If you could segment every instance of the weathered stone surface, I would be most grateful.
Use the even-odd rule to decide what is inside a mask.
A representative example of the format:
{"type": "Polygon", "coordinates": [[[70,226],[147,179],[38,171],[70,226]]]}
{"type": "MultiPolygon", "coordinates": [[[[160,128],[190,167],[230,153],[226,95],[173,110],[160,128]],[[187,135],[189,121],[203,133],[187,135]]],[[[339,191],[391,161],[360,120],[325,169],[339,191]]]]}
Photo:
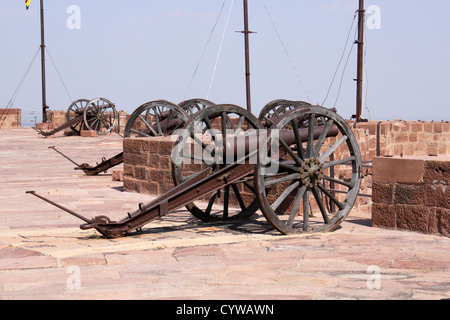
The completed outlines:
{"type": "Polygon", "coordinates": [[[373,160],[373,178],[375,182],[390,183],[422,184],[423,182],[424,160],[420,158],[395,158],[375,157],[373,160]]]}
{"type": "Polygon", "coordinates": [[[402,229],[434,234],[438,233],[446,236],[450,235],[448,217],[448,210],[450,206],[450,191],[449,187],[450,175],[449,167],[450,157],[423,157],[419,158],[376,158],[374,162],[372,217],[375,226],[402,229]],[[397,170],[405,170],[401,168],[408,168],[412,172],[411,177],[405,178],[406,172],[399,176],[397,170]]]}
{"type": "Polygon", "coordinates": [[[385,183],[381,182],[373,181],[372,188],[372,201],[376,203],[392,204],[393,203],[394,195],[394,184],[390,183],[385,183]]]}
{"type": "Polygon", "coordinates": [[[394,202],[397,204],[420,205],[424,205],[424,185],[421,184],[417,185],[413,185],[397,183],[395,186],[395,198],[394,202]]]}
{"type": "Polygon", "coordinates": [[[396,229],[396,213],[395,206],[391,204],[377,203],[372,203],[372,222],[373,226],[378,227],[382,227],[392,229],[396,229]]]}

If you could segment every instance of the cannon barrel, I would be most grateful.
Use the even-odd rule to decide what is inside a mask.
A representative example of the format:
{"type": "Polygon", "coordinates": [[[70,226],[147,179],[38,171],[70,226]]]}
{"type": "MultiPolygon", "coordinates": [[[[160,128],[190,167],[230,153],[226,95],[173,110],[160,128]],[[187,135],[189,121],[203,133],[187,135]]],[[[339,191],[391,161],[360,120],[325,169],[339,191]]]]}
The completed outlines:
{"type": "MultiPolygon", "coordinates": [[[[223,147],[224,157],[228,160],[236,161],[239,159],[255,151],[261,147],[261,143],[267,143],[269,135],[273,139],[281,139],[289,146],[296,142],[295,132],[292,130],[283,129],[275,132],[271,130],[262,130],[254,134],[234,136],[229,138],[224,138],[223,141],[224,149],[223,147]]],[[[303,142],[308,142],[308,128],[300,128],[298,131],[298,137],[303,142]]],[[[326,137],[336,137],[339,132],[337,125],[332,125],[327,132],[326,137]]],[[[314,128],[313,139],[316,140],[321,136],[326,126],[318,126],[314,128]]]]}

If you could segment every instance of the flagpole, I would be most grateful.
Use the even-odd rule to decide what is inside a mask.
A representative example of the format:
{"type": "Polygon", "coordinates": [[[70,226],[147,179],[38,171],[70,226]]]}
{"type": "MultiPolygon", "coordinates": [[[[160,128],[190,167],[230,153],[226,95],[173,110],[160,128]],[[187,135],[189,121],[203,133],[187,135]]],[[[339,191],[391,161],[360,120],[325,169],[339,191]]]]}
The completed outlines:
{"type": "Polygon", "coordinates": [[[45,46],[44,25],[44,11],[43,0],[40,0],[40,14],[41,36],[41,46],[40,44],[41,52],[41,60],[42,82],[42,105],[43,119],[43,123],[47,123],[47,116],[46,112],[48,107],[47,108],[46,97],[46,77],[45,70],[46,72],[45,61],[45,46]]]}
{"type": "Polygon", "coordinates": [[[359,8],[358,13],[359,17],[358,22],[358,38],[357,42],[358,46],[358,50],[357,73],[357,97],[356,118],[356,122],[360,122],[362,115],[362,109],[363,87],[363,67],[364,59],[363,55],[364,49],[364,37],[365,15],[365,11],[364,0],[359,0],[359,8]]]}
{"type": "Polygon", "coordinates": [[[250,113],[252,112],[251,99],[250,68],[250,57],[249,50],[250,52],[249,39],[249,34],[252,33],[249,29],[248,1],[244,0],[243,4],[244,8],[244,31],[243,31],[245,38],[245,65],[246,87],[246,93],[247,109],[250,113]]]}

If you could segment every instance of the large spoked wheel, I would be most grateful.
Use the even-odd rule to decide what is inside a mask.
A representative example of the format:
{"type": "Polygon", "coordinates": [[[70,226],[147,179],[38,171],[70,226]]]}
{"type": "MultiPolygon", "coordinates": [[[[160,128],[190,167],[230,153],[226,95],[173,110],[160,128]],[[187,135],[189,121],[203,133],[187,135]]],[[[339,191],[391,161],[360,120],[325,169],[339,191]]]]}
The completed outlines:
{"type": "Polygon", "coordinates": [[[173,134],[177,130],[182,128],[188,122],[188,116],[186,112],[177,105],[164,100],[159,100],[146,103],[135,110],[128,121],[124,133],[125,137],[147,137],[168,136],[173,134]]]}
{"type": "Polygon", "coordinates": [[[281,117],[288,112],[297,108],[301,106],[310,106],[310,104],[306,102],[300,101],[296,102],[288,100],[280,99],[268,103],[261,111],[258,119],[265,127],[269,128],[281,117]]]}
{"type": "MultiPolygon", "coordinates": [[[[205,109],[196,114],[186,125],[173,150],[172,157],[172,173],[176,186],[195,177],[197,173],[209,167],[212,173],[238,160],[238,156],[224,155],[223,140],[230,141],[241,140],[263,128],[258,120],[248,111],[233,105],[217,105],[205,109]]],[[[233,184],[227,186],[196,202],[185,206],[193,215],[205,222],[212,222],[244,220],[252,216],[258,209],[258,204],[254,196],[254,186],[253,175],[250,175],[233,184]]]]}
{"type": "MultiPolygon", "coordinates": [[[[67,122],[68,122],[74,119],[83,115],[86,108],[90,100],[86,99],[81,99],[74,101],[69,107],[66,114],[66,118],[67,122]]],[[[83,127],[83,121],[79,121],[78,123],[73,126],[71,126],[72,131],[73,131],[78,135],[80,135],[83,127]]]]}
{"type": "Polygon", "coordinates": [[[270,137],[270,156],[264,164],[261,158],[255,170],[256,192],[261,210],[271,225],[283,234],[312,233],[334,231],[347,216],[357,199],[361,181],[361,158],[358,145],[352,132],[345,120],[331,110],[316,106],[300,107],[288,113],[272,126],[270,137]],[[299,124],[304,122],[306,117],[307,128],[300,128],[299,124]],[[316,123],[324,123],[319,127],[316,123]]]}
{"type": "Polygon", "coordinates": [[[118,120],[118,114],[116,110],[115,105],[110,101],[104,98],[97,98],[89,101],[84,111],[84,124],[88,130],[92,130],[97,132],[97,134],[105,134],[110,132],[115,126],[118,120]]]}
{"type": "Polygon", "coordinates": [[[179,105],[182,109],[186,111],[189,116],[191,116],[206,108],[207,108],[212,106],[216,104],[208,100],[202,99],[190,99],[192,100],[187,100],[180,103],[179,105]]]}

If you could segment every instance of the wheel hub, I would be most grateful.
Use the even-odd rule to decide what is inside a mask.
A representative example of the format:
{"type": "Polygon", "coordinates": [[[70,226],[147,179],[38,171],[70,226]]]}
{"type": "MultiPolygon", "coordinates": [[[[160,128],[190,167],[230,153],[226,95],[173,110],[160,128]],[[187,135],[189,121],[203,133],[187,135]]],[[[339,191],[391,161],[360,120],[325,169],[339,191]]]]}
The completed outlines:
{"type": "Polygon", "coordinates": [[[323,167],[320,161],[316,159],[307,159],[303,164],[300,170],[300,175],[302,183],[306,186],[310,188],[317,186],[320,181],[323,177],[323,167]]]}

